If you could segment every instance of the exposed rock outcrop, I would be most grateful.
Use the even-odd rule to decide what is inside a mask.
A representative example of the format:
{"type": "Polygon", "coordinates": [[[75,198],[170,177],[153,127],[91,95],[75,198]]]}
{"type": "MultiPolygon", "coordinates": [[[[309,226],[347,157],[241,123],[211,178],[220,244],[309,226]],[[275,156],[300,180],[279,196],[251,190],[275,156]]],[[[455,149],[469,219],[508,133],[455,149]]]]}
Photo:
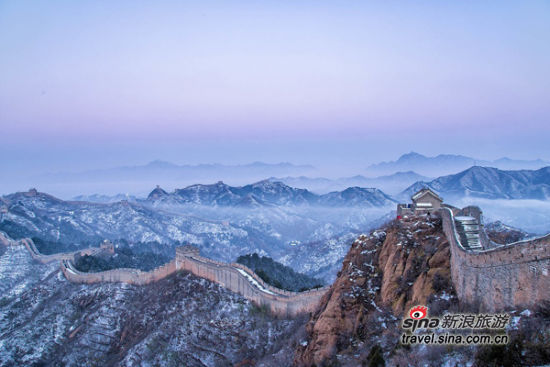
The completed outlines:
{"type": "Polygon", "coordinates": [[[373,232],[368,236],[362,235],[354,242],[343,263],[343,267],[336,281],[322,299],[319,307],[312,317],[306,328],[308,333],[307,340],[298,347],[295,357],[295,364],[299,366],[322,366],[333,359],[338,354],[341,365],[358,365],[384,350],[392,350],[398,340],[396,327],[404,312],[416,304],[430,305],[432,313],[443,308],[447,308],[454,299],[450,278],[450,253],[448,243],[442,231],[440,218],[412,217],[401,221],[393,221],[381,229],[373,232]]]}

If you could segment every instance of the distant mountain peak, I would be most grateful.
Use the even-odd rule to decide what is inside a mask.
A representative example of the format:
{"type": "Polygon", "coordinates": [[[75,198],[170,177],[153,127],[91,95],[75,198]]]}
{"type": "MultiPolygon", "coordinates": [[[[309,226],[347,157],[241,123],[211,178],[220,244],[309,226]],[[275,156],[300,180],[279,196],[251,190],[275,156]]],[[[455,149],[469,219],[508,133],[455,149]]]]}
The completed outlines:
{"type": "Polygon", "coordinates": [[[28,196],[37,196],[39,194],[36,188],[32,188],[28,190],[27,195],[28,196]]]}
{"type": "Polygon", "coordinates": [[[279,180],[275,180],[265,179],[263,180],[261,180],[252,184],[252,186],[259,187],[291,187],[279,180]]]}
{"type": "Polygon", "coordinates": [[[151,191],[152,192],[148,195],[148,199],[154,200],[163,197],[170,195],[158,185],[157,185],[155,189],[151,191]]]}
{"type": "Polygon", "coordinates": [[[475,165],[463,171],[464,172],[479,172],[498,171],[502,171],[498,169],[493,167],[488,167],[480,165],[475,165]]]}
{"type": "Polygon", "coordinates": [[[50,202],[58,202],[62,200],[48,193],[41,192],[34,188],[32,188],[27,191],[23,192],[18,192],[11,194],[3,196],[4,202],[10,202],[20,200],[30,200],[32,201],[37,199],[50,202]]]}
{"type": "Polygon", "coordinates": [[[412,151],[411,152],[404,154],[400,157],[399,158],[397,161],[406,161],[411,159],[426,158],[428,158],[427,157],[419,153],[412,151]]]}
{"type": "Polygon", "coordinates": [[[159,160],[154,160],[146,164],[146,167],[163,168],[172,168],[179,167],[175,164],[167,161],[159,160]]]}

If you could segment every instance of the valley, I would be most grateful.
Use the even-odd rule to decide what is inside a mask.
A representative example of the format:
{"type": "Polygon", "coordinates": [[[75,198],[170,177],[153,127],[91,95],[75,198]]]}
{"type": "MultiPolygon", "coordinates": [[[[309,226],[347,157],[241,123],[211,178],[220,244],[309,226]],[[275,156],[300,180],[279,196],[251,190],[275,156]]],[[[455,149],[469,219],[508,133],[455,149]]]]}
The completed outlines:
{"type": "MultiPolygon", "coordinates": [[[[397,345],[398,321],[407,309],[418,303],[427,305],[433,313],[465,308],[475,311],[475,305],[458,300],[464,290],[453,285],[449,244],[438,216],[395,220],[396,203],[418,187],[429,187],[446,195],[452,204],[476,205],[483,202],[486,229],[489,238],[499,245],[524,240],[547,231],[546,169],[535,171],[501,171],[490,168],[473,167],[457,174],[414,183],[395,198],[380,189],[353,187],[322,194],[269,179],[237,187],[222,183],[192,185],[169,192],[157,186],[145,197],[84,195],[75,200],[65,200],[33,189],[0,197],[0,230],[6,234],[0,252],[0,282],[5,295],[0,300],[0,365],[13,366],[21,364],[78,366],[82,364],[115,366],[172,365],[208,366],[241,365],[270,366],[291,365],[307,367],[315,365],[356,366],[363,363],[383,360],[395,366],[411,359],[419,362],[432,359],[440,363],[480,363],[491,354],[487,348],[454,349],[444,355],[440,349],[415,347],[405,351],[397,345]],[[62,274],[57,263],[40,264],[33,260],[25,249],[13,245],[12,239],[32,238],[38,250],[50,254],[96,248],[105,239],[115,244],[112,253],[103,255],[99,249],[74,259],[74,265],[60,268],[76,275],[62,274]],[[240,280],[225,283],[233,265],[218,275],[224,265],[239,260],[256,271],[255,275],[245,274],[254,292],[264,292],[268,303],[261,307],[240,280]],[[177,247],[192,244],[205,261],[203,265],[178,267],[173,263],[177,247]],[[129,266],[129,273],[141,274],[145,280],[118,283],[126,277],[115,275],[100,279],[97,275],[129,266]],[[291,315],[272,297],[287,297],[286,290],[296,298],[291,315]],[[529,204],[541,207],[527,215],[529,204]],[[93,284],[85,284],[88,273],[93,284]],[[29,345],[28,337],[38,341],[29,345]]],[[[545,304],[512,312],[518,324],[509,330],[515,340],[525,340],[525,336],[545,338],[531,329],[534,323],[547,323],[545,304]]],[[[522,348],[523,358],[512,350],[504,349],[513,358],[546,361],[540,342],[522,348]]]]}
{"type": "Polygon", "coordinates": [[[221,184],[195,186],[169,194],[158,196],[159,188],[153,190],[147,199],[109,203],[96,203],[77,201],[65,201],[35,190],[8,195],[1,198],[6,212],[0,213],[0,228],[15,238],[32,237],[58,244],[60,249],[69,246],[79,248],[98,243],[104,239],[127,242],[131,248],[135,243],[142,247],[147,243],[150,250],[165,256],[173,256],[175,247],[180,244],[192,244],[200,248],[201,252],[212,259],[229,262],[234,261],[238,256],[253,253],[269,256],[300,271],[329,282],[334,278],[338,264],[343,256],[348,242],[360,232],[376,226],[393,207],[395,201],[379,191],[360,189],[320,196],[284,185],[264,181],[259,184],[237,189],[221,184]],[[243,206],[243,198],[259,204],[250,206],[243,206]]]}

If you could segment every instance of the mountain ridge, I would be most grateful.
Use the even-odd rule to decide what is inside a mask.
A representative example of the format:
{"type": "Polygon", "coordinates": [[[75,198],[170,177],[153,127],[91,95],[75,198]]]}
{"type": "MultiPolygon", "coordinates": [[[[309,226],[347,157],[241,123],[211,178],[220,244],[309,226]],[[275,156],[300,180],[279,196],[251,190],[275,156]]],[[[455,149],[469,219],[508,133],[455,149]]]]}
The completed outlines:
{"type": "Polygon", "coordinates": [[[412,170],[422,175],[434,177],[451,174],[462,171],[473,166],[489,166],[505,170],[538,169],[550,165],[550,162],[539,159],[531,160],[516,160],[505,157],[497,159],[492,161],[479,159],[462,155],[446,154],[440,154],[436,156],[430,157],[414,152],[401,155],[396,161],[386,161],[370,165],[366,171],[381,174],[389,174],[397,171],[412,170]]]}
{"type": "Polygon", "coordinates": [[[377,188],[389,194],[397,194],[411,184],[417,181],[433,179],[430,177],[424,176],[410,170],[397,172],[390,175],[384,175],[376,177],[367,177],[363,175],[358,175],[333,179],[322,177],[308,177],[304,176],[292,177],[290,176],[277,178],[275,177],[270,177],[269,180],[274,181],[280,181],[290,186],[304,188],[309,190],[318,194],[323,194],[334,191],[340,191],[353,186],[372,188],[377,188]]]}
{"type": "Polygon", "coordinates": [[[465,197],[474,197],[488,199],[525,199],[548,200],[550,197],[550,166],[541,168],[537,170],[502,170],[492,167],[474,166],[465,170],[455,174],[442,176],[428,182],[417,182],[410,186],[401,193],[400,197],[407,197],[424,187],[428,187],[433,190],[446,197],[454,199],[465,197]]]}
{"type": "Polygon", "coordinates": [[[163,189],[157,188],[150,193],[146,201],[152,204],[190,204],[216,206],[232,206],[246,198],[256,200],[256,204],[273,205],[303,205],[339,207],[364,205],[368,207],[378,207],[395,203],[394,199],[380,190],[372,188],[350,187],[340,192],[336,191],[321,195],[313,193],[306,189],[295,188],[278,181],[272,181],[268,179],[242,186],[231,186],[220,181],[214,184],[196,184],[181,189],[177,189],[172,193],[167,193],[163,189]],[[159,194],[160,189],[165,194],[159,194]]]}

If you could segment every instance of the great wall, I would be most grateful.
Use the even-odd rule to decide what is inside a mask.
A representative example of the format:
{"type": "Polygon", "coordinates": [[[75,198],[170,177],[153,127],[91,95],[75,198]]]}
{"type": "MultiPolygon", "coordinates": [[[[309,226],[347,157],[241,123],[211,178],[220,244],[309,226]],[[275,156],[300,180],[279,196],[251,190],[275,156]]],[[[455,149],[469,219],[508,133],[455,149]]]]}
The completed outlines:
{"type": "Polygon", "coordinates": [[[84,273],[77,270],[70,259],[62,259],[61,264],[61,270],[67,279],[74,282],[85,283],[110,282],[121,282],[138,285],[144,285],[161,279],[177,271],[184,270],[211,281],[215,282],[228,289],[243,296],[258,305],[266,307],[274,314],[290,316],[306,312],[312,312],[322,296],[329,289],[327,287],[301,292],[290,292],[273,287],[264,282],[260,277],[247,267],[236,263],[228,264],[201,257],[197,248],[190,246],[184,246],[176,249],[176,256],[174,260],[153,270],[146,272],[135,269],[117,269],[94,273],[84,273]]]}
{"type": "MultiPolygon", "coordinates": [[[[479,304],[484,310],[495,311],[518,306],[533,306],[544,300],[550,300],[550,234],[539,238],[503,245],[494,244],[489,240],[482,227],[482,213],[480,208],[473,206],[460,209],[448,206],[439,208],[434,214],[441,216],[443,231],[449,242],[451,251],[451,275],[453,284],[460,300],[472,304],[479,304]],[[474,246],[465,239],[464,228],[460,226],[459,218],[466,218],[477,223],[479,230],[479,245],[474,246]]],[[[103,251],[113,251],[112,245],[103,244],[98,248],[89,248],[75,252],[50,255],[42,255],[31,240],[10,241],[0,234],[0,243],[7,245],[24,245],[35,260],[44,263],[59,261],[62,272],[69,281],[81,283],[120,282],[138,285],[144,285],[164,278],[177,271],[184,270],[219,284],[224,287],[245,297],[257,305],[266,307],[274,314],[292,316],[302,313],[314,311],[321,298],[330,287],[321,288],[302,292],[291,292],[276,288],[266,283],[253,271],[245,266],[235,263],[224,263],[201,257],[197,248],[190,246],[184,246],[176,248],[176,256],[171,262],[147,272],[134,269],[117,269],[94,273],[84,273],[74,268],[73,261],[76,255],[95,255],[103,251]]]]}
{"type": "Polygon", "coordinates": [[[461,243],[460,237],[455,218],[461,216],[473,217],[481,225],[481,210],[477,207],[467,207],[461,210],[453,210],[449,208],[440,208],[440,214],[442,218],[443,230],[449,242],[451,251],[451,274],[454,287],[460,300],[468,303],[481,305],[482,309],[490,311],[495,311],[518,306],[532,307],[544,300],[550,300],[550,234],[534,239],[512,243],[507,245],[498,245],[490,242],[482,228],[480,231],[481,249],[471,250],[461,243]]]}
{"type": "Polygon", "coordinates": [[[89,248],[74,252],[45,255],[39,252],[31,239],[24,239],[17,241],[11,241],[0,233],[0,243],[12,246],[25,246],[34,260],[43,263],[59,261],[61,270],[66,278],[70,281],[78,283],[119,282],[137,285],[144,285],[164,278],[171,274],[181,270],[188,271],[198,276],[217,283],[226,288],[245,297],[257,305],[268,308],[274,314],[291,317],[301,313],[312,312],[329,287],[325,287],[302,292],[291,292],[274,287],[266,283],[253,271],[244,265],[236,263],[224,263],[201,257],[197,248],[190,246],[184,246],[176,248],[176,257],[168,263],[147,272],[136,269],[122,268],[99,272],[89,273],[79,271],[75,268],[73,262],[76,255],[96,255],[105,251],[113,252],[112,246],[104,243],[98,248],[89,248]]]}

